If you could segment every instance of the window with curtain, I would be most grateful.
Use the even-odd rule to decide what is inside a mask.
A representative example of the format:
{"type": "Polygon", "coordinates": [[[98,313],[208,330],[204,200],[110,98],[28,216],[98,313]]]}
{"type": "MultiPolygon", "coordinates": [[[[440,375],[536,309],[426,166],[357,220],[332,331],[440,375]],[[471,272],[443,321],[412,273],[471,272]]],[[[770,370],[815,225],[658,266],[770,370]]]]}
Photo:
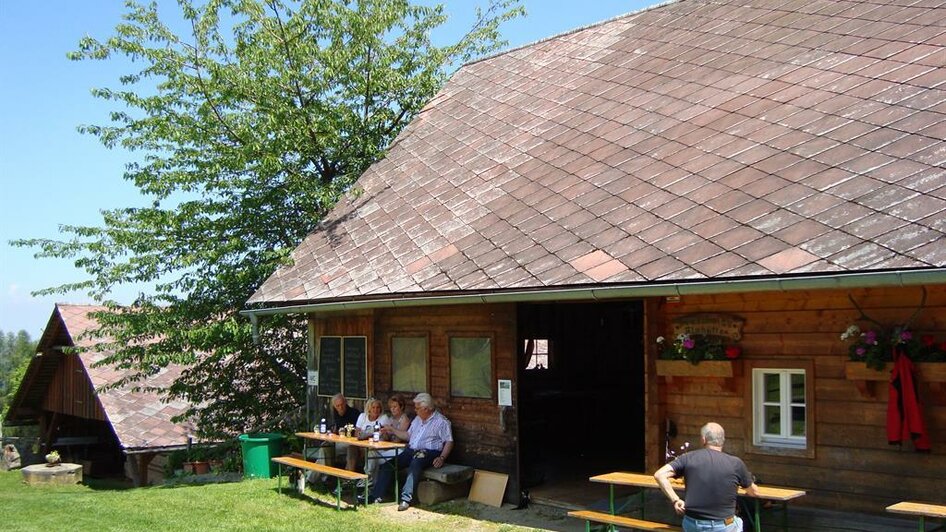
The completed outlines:
{"type": "Polygon", "coordinates": [[[493,387],[491,337],[451,337],[449,343],[451,395],[459,397],[491,398],[493,387]]]}
{"type": "Polygon", "coordinates": [[[753,369],[753,405],[754,417],[753,428],[754,444],[793,448],[807,448],[807,425],[808,419],[806,385],[806,371],[801,369],[765,369],[753,369]]]}
{"type": "Polygon", "coordinates": [[[427,384],[428,340],[426,336],[396,336],[391,339],[392,361],[392,383],[393,389],[398,391],[427,392],[427,384]]]}
{"type": "Polygon", "coordinates": [[[528,357],[528,362],[525,368],[527,370],[538,370],[549,369],[551,364],[550,347],[550,341],[547,339],[526,339],[523,347],[528,357]]]}

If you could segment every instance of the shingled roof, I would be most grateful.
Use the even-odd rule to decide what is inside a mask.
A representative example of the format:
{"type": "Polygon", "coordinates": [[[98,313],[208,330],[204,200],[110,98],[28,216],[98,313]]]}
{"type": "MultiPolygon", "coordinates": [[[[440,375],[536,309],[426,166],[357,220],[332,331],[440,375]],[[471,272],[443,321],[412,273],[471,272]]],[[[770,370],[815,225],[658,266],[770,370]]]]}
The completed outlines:
{"type": "MultiPolygon", "coordinates": [[[[128,373],[109,365],[94,367],[95,363],[106,357],[108,353],[96,347],[102,340],[85,337],[84,333],[97,327],[97,323],[91,314],[107,310],[101,306],[60,304],[55,308],[38,346],[38,350],[45,355],[33,358],[23,382],[28,384],[28,389],[20,389],[14,398],[9,416],[16,416],[18,407],[25,406],[34,411],[40,404],[61,356],[78,356],[91,385],[96,390],[105,385],[113,384],[128,373]],[[77,355],[63,354],[62,347],[82,348],[77,355]]],[[[155,392],[133,391],[129,386],[96,393],[96,397],[122,448],[126,451],[168,449],[187,446],[187,437],[196,431],[191,424],[171,422],[172,417],[182,414],[189,404],[178,400],[168,400],[155,392]]],[[[182,367],[170,365],[148,380],[147,386],[165,389],[180,375],[182,367]]]]}
{"type": "Polygon", "coordinates": [[[661,5],[515,49],[462,67],[389,148],[388,155],[359,178],[354,190],[292,254],[294,263],[274,273],[249,300],[250,304],[281,305],[384,297],[589,286],[751,279],[944,268],[946,258],[946,2],[925,0],[843,1],[786,0],[777,2],[685,0],[661,5]]]}

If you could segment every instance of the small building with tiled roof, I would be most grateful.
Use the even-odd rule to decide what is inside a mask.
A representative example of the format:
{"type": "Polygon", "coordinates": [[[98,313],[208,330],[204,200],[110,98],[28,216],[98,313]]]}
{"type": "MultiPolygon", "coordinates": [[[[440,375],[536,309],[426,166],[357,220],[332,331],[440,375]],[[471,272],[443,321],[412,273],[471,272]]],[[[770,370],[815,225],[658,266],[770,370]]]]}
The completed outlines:
{"type": "MultiPolygon", "coordinates": [[[[103,306],[57,304],[38,344],[37,350],[12,401],[5,420],[7,425],[38,424],[43,449],[58,450],[64,456],[89,461],[93,474],[111,475],[128,473],[138,483],[148,483],[149,469],[153,479],[160,477],[161,469],[153,459],[160,454],[188,448],[188,438],[196,431],[190,424],[171,421],[186,410],[188,404],[179,400],[169,400],[155,391],[134,390],[129,386],[99,390],[120,380],[128,373],[111,365],[96,365],[110,353],[97,348],[100,340],[84,334],[98,327],[93,313],[107,311],[103,306]]],[[[167,389],[180,374],[182,368],[172,365],[162,370],[142,385],[150,388],[167,389]]]]}
{"type": "Polygon", "coordinates": [[[628,14],[462,66],[345,197],[249,300],[247,314],[307,313],[313,342],[311,394],[354,388],[369,396],[429,391],[454,423],[457,461],[510,474],[507,499],[573,472],[577,478],[613,470],[653,471],[663,462],[666,449],[699,442],[699,426],[713,419],[727,428],[727,450],[744,458],[763,482],[808,490],[803,503],[877,512],[896,500],[927,500],[928,489],[946,473],[946,410],[940,365],[920,368],[918,388],[933,451],[925,455],[887,442],[888,373],[869,369],[840,337],[851,324],[889,334],[896,325],[909,325],[930,360],[946,353],[946,283],[946,2],[679,0],[628,14]],[[682,374],[659,358],[705,351],[708,341],[724,369],[714,375],[705,361],[682,374]],[[365,383],[348,382],[346,346],[364,346],[365,362],[353,359],[365,383]]]}

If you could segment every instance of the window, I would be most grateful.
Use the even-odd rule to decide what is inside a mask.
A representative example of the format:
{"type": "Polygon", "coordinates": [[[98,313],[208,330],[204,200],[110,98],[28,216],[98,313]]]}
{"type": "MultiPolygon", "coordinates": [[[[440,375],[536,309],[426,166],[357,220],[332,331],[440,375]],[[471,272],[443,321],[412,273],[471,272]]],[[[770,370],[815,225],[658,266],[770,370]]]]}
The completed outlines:
{"type": "Polygon", "coordinates": [[[547,339],[526,339],[523,346],[524,352],[529,358],[525,370],[538,370],[549,369],[551,360],[550,357],[550,341],[547,339]]]}
{"type": "Polygon", "coordinates": [[[491,337],[451,337],[449,343],[451,395],[460,397],[491,398],[493,387],[491,337]]]}
{"type": "Polygon", "coordinates": [[[783,369],[755,368],[753,372],[753,443],[758,446],[770,446],[804,450],[807,446],[808,408],[808,395],[806,387],[806,371],[802,369],[783,369]]]}
{"type": "Polygon", "coordinates": [[[392,366],[392,386],[395,391],[427,392],[427,386],[428,340],[426,336],[396,336],[391,338],[392,366]]]}

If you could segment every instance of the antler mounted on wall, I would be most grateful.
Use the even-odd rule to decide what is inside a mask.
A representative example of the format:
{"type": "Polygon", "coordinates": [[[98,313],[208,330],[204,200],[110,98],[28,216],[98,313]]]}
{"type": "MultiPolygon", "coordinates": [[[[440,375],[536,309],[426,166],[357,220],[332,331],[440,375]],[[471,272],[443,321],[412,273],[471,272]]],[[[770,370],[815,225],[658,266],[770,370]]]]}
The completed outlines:
{"type": "MultiPolygon", "coordinates": [[[[927,295],[926,286],[921,286],[922,294],[920,304],[909,318],[900,325],[904,329],[908,328],[917,317],[926,305],[927,295]]],[[[851,294],[848,294],[848,298],[861,315],[855,321],[866,321],[874,324],[882,329],[886,328],[884,324],[870,317],[856,301],[851,294]]]]}

